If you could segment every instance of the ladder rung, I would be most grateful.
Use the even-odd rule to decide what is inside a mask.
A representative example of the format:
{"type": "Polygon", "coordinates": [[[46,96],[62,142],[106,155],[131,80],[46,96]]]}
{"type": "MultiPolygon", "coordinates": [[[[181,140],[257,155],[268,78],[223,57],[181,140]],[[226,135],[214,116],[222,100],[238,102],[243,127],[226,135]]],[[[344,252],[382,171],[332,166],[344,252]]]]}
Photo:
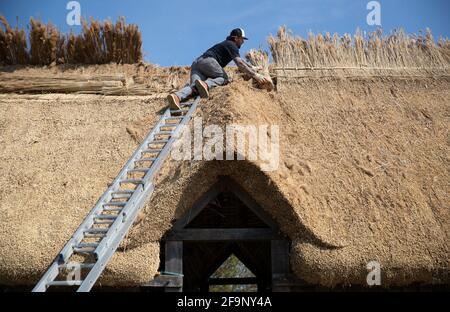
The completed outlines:
{"type": "Polygon", "coordinates": [[[79,249],[83,248],[95,248],[100,244],[98,243],[80,243],[74,247],[79,249]]]}
{"type": "Polygon", "coordinates": [[[142,158],[140,159],[134,162],[138,163],[141,162],[156,161],[157,158],[142,158]]]}
{"type": "Polygon", "coordinates": [[[90,238],[98,238],[105,237],[108,235],[105,233],[95,233],[89,234],[91,233],[87,233],[83,235],[85,236],[83,237],[90,238]]]}
{"type": "Polygon", "coordinates": [[[171,131],[159,131],[159,132],[154,135],[171,135],[175,132],[171,131]]]}
{"type": "Polygon", "coordinates": [[[134,190],[120,190],[112,192],[113,195],[121,195],[130,194],[130,195],[134,193],[134,190]]]}
{"type": "Polygon", "coordinates": [[[149,168],[134,168],[136,169],[129,170],[128,173],[147,173],[149,170],[149,168]]]}
{"type": "Polygon", "coordinates": [[[79,263],[75,264],[71,263],[73,264],[63,264],[59,265],[59,268],[64,269],[73,269],[77,268],[84,269],[90,269],[94,267],[95,263],[88,264],[84,263],[79,263]]]}
{"type": "Polygon", "coordinates": [[[164,120],[177,120],[185,118],[182,116],[174,116],[172,117],[168,117],[164,120]]]}
{"type": "Polygon", "coordinates": [[[149,143],[150,144],[158,144],[167,143],[170,141],[168,140],[155,140],[149,143]]]}
{"type": "Polygon", "coordinates": [[[107,212],[119,212],[124,208],[120,207],[120,208],[118,207],[116,208],[104,208],[103,210],[107,212]]]}
{"type": "Polygon", "coordinates": [[[173,119],[175,118],[173,116],[172,118],[168,118],[168,121],[170,121],[170,123],[166,121],[166,126],[171,126],[175,127],[179,125],[182,119],[182,118],[173,119]]]}
{"type": "Polygon", "coordinates": [[[182,109],[180,110],[172,110],[169,112],[174,113],[185,113],[189,111],[189,109],[182,109]]]}
{"type": "Polygon", "coordinates": [[[76,253],[89,254],[93,254],[95,250],[95,248],[82,248],[74,247],[73,250],[76,253]]]}
{"type": "Polygon", "coordinates": [[[126,183],[133,184],[144,184],[144,181],[140,179],[125,179],[119,182],[122,184],[128,184],[126,183]]]}
{"type": "Polygon", "coordinates": [[[177,127],[179,125],[177,124],[166,124],[161,126],[160,125],[160,129],[163,131],[169,131],[174,132],[174,130],[173,129],[177,127]],[[171,128],[172,130],[162,130],[162,128],[171,128]]]}
{"type": "Polygon", "coordinates": [[[162,151],[162,149],[146,149],[141,152],[143,153],[158,153],[162,151]]]}
{"type": "Polygon", "coordinates": [[[129,199],[132,195],[135,192],[132,190],[118,190],[120,191],[115,191],[111,193],[112,197],[112,199],[129,199]]]}
{"type": "Polygon", "coordinates": [[[114,220],[94,220],[94,224],[110,224],[114,223],[114,220]]]}
{"type": "Polygon", "coordinates": [[[48,283],[47,286],[79,286],[81,285],[83,281],[79,280],[75,281],[53,281],[48,283]]]}
{"type": "Polygon", "coordinates": [[[118,217],[117,216],[111,215],[97,215],[93,218],[99,219],[103,219],[114,220],[118,217]]]}
{"type": "Polygon", "coordinates": [[[128,203],[126,202],[109,202],[105,204],[103,204],[103,207],[112,206],[122,206],[122,207],[126,205],[128,203]]]}
{"type": "Polygon", "coordinates": [[[116,199],[128,199],[132,196],[130,195],[113,195],[113,197],[111,198],[116,199]]]}
{"type": "Polygon", "coordinates": [[[83,232],[86,234],[87,233],[93,234],[94,233],[104,233],[108,232],[109,229],[107,228],[93,228],[89,229],[83,232]]]}

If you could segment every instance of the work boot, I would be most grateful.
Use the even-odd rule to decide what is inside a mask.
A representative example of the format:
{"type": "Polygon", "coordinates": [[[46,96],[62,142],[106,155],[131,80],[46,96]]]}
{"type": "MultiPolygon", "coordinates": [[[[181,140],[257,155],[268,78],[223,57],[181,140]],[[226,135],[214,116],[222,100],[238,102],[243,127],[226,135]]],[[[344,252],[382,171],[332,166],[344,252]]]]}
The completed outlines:
{"type": "Polygon", "coordinates": [[[200,80],[196,80],[195,83],[196,89],[197,89],[199,93],[201,98],[208,98],[209,96],[209,90],[208,92],[209,87],[208,86],[204,81],[200,80]]]}
{"type": "Polygon", "coordinates": [[[176,110],[180,110],[181,109],[180,104],[180,100],[178,96],[174,94],[169,94],[166,99],[168,103],[170,109],[176,110]]]}

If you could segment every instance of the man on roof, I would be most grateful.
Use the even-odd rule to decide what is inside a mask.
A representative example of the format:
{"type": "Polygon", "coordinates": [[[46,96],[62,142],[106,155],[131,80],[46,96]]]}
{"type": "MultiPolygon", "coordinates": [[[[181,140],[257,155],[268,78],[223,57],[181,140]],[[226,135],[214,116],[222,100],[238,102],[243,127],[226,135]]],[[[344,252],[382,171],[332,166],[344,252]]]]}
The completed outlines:
{"type": "Polygon", "coordinates": [[[228,76],[224,69],[232,60],[238,68],[248,76],[254,78],[258,84],[263,84],[267,82],[266,78],[252,69],[240,56],[239,50],[247,38],[242,28],[237,28],[232,30],[229,36],[222,42],[215,45],[209,49],[194,61],[191,66],[190,83],[180,90],[174,93],[168,95],[167,99],[170,109],[180,109],[180,103],[193,96],[200,95],[201,98],[208,98],[210,89],[215,87],[224,85],[229,82],[228,76]]]}

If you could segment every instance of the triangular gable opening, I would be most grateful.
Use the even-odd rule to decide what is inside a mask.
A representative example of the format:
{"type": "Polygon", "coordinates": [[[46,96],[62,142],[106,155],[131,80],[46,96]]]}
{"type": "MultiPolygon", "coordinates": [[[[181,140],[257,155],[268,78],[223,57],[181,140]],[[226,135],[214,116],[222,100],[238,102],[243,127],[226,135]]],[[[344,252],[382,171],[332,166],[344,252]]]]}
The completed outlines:
{"type": "Polygon", "coordinates": [[[161,253],[164,265],[161,269],[162,277],[157,283],[162,285],[169,280],[169,286],[165,286],[165,291],[197,291],[206,292],[215,290],[214,286],[237,285],[242,287],[232,288],[227,291],[270,291],[275,286],[274,281],[284,277],[289,270],[289,242],[281,232],[278,225],[241,186],[228,176],[220,176],[217,182],[193,204],[192,208],[181,218],[176,221],[171,229],[164,237],[162,246],[165,246],[161,253]],[[235,274],[231,274],[230,277],[220,277],[219,274],[224,266],[231,273],[236,271],[251,272],[252,276],[241,277],[235,274]]]}
{"type": "Polygon", "coordinates": [[[214,185],[196,202],[191,210],[182,218],[174,224],[174,230],[191,229],[207,229],[254,228],[278,230],[278,226],[263,210],[237,183],[227,176],[220,176],[218,182],[214,185]]]}
{"type": "Polygon", "coordinates": [[[249,208],[242,201],[235,193],[230,190],[224,190],[215,197],[215,198],[211,200],[197,216],[184,227],[187,228],[244,228],[248,227],[253,228],[269,228],[269,226],[262,220],[249,208]]]}

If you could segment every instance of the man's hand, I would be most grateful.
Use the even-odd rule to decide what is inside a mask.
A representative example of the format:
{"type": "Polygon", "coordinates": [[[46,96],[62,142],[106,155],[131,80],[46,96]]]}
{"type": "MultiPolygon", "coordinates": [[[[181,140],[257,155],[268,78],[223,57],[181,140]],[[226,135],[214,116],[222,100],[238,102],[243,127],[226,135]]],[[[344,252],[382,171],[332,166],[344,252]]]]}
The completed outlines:
{"type": "Polygon", "coordinates": [[[267,78],[262,75],[258,73],[256,73],[253,78],[254,78],[259,85],[263,85],[270,82],[267,78]]]}
{"type": "Polygon", "coordinates": [[[247,76],[254,78],[259,85],[264,85],[271,82],[270,81],[270,80],[266,78],[262,75],[258,73],[251,67],[239,57],[237,57],[233,60],[238,67],[240,71],[241,71],[247,76]]]}
{"type": "Polygon", "coordinates": [[[257,74],[254,76],[253,77],[256,81],[258,84],[262,85],[267,82],[267,80],[263,75],[257,74]]]}

